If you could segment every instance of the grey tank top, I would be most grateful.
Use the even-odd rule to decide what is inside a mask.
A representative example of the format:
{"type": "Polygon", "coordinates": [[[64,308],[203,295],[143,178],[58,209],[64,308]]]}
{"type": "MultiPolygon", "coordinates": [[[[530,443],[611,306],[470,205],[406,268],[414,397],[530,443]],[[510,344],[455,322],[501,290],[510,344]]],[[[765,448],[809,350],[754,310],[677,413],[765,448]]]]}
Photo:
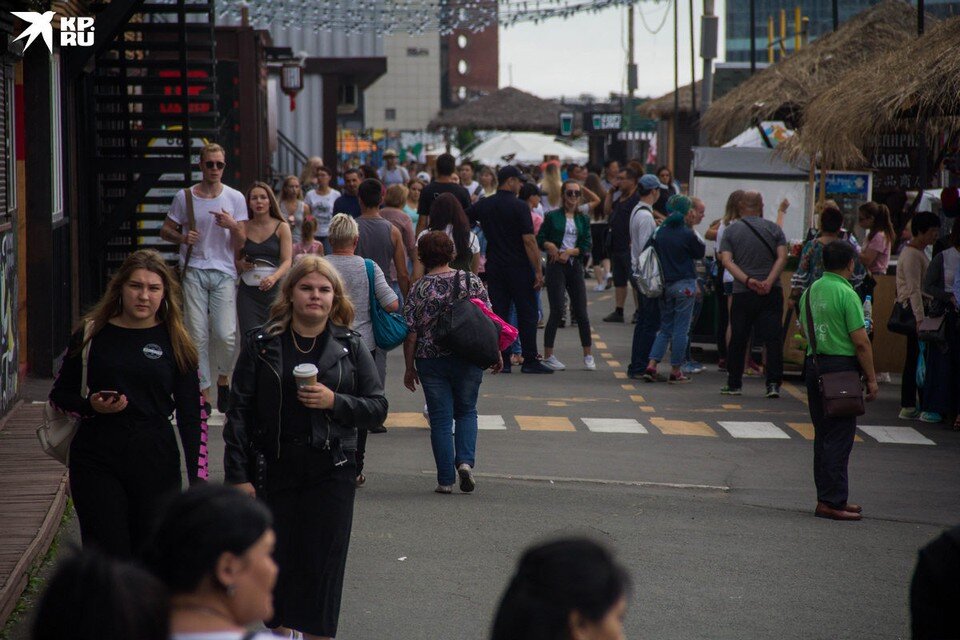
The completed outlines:
{"type": "Polygon", "coordinates": [[[359,229],[359,242],[357,247],[356,254],[374,261],[381,269],[391,282],[396,281],[397,277],[393,262],[394,248],[391,238],[391,232],[394,227],[392,223],[382,218],[365,218],[361,217],[356,219],[359,229]]]}

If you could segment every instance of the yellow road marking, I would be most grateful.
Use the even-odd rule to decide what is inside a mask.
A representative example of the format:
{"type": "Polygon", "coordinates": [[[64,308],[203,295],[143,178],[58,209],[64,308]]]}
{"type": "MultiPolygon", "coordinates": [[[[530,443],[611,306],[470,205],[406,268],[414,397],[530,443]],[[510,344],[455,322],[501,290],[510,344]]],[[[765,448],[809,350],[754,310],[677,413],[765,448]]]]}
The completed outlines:
{"type": "Polygon", "coordinates": [[[388,427],[407,428],[420,428],[424,429],[429,428],[428,424],[422,413],[410,412],[398,412],[389,414],[384,424],[388,427]]]}
{"type": "MultiPolygon", "coordinates": [[[[815,435],[814,426],[810,423],[798,423],[788,422],[787,426],[796,431],[807,440],[813,440],[815,435]]],[[[859,435],[855,435],[854,442],[863,442],[863,438],[859,435]]]]}
{"type": "Polygon", "coordinates": [[[792,384],[787,382],[783,382],[780,388],[788,393],[793,397],[801,402],[806,405],[809,403],[806,396],[805,389],[802,391],[792,384]]]}
{"type": "Polygon", "coordinates": [[[569,406],[568,403],[560,401],[549,401],[548,400],[547,405],[553,407],[564,407],[569,406]]]}
{"type": "Polygon", "coordinates": [[[737,404],[722,404],[721,407],[728,410],[735,409],[741,409],[743,405],[737,404]]]}
{"type": "Polygon", "coordinates": [[[521,430],[530,431],[576,431],[575,427],[566,417],[546,416],[521,416],[517,415],[515,418],[521,430]]]}
{"type": "Polygon", "coordinates": [[[651,413],[655,412],[655,408],[650,406],[645,405],[643,406],[638,407],[641,412],[647,413],[651,413]]]}
{"type": "Polygon", "coordinates": [[[598,340],[599,336],[594,336],[595,342],[594,341],[594,346],[598,349],[606,349],[607,347],[606,343],[598,340]]]}
{"type": "Polygon", "coordinates": [[[630,397],[633,402],[640,403],[644,403],[645,401],[644,397],[641,395],[631,395],[630,397]]]}
{"type": "Polygon", "coordinates": [[[622,384],[621,387],[625,390],[633,390],[635,389],[635,385],[631,384],[622,384]]]}
{"type": "Polygon", "coordinates": [[[610,352],[602,352],[600,356],[606,359],[610,359],[614,358],[614,355],[610,352]]]}
{"type": "Polygon", "coordinates": [[[607,364],[612,368],[619,368],[621,367],[621,363],[619,361],[615,360],[607,360],[607,364]]]}
{"type": "Polygon", "coordinates": [[[620,371],[616,371],[612,374],[618,379],[627,379],[628,377],[626,372],[620,371]]]}
{"type": "Polygon", "coordinates": [[[717,437],[717,435],[705,422],[673,420],[662,418],[650,418],[651,423],[659,429],[663,434],[668,435],[700,436],[711,437],[717,437]]]}

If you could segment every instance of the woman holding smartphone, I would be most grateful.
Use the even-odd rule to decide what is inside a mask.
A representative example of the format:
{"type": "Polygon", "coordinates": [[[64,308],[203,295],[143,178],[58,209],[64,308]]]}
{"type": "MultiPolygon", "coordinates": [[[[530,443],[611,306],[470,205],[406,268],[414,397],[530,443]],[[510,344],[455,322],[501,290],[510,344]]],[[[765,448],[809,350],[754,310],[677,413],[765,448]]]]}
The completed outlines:
{"type": "Polygon", "coordinates": [[[190,485],[207,478],[206,421],[199,384],[197,352],[185,328],[179,303],[181,287],[159,253],[143,249],[130,255],[107,286],[106,293],[85,317],[81,327],[73,334],[50,395],[52,405],[81,419],[71,447],[68,466],[71,491],[79,520],[83,547],[95,547],[113,556],[130,557],[138,554],[164,495],[181,490],[180,452],[168,417],[175,412],[183,449],[190,485]],[[82,350],[89,343],[87,371],[88,396],[82,388],[82,350]]]}

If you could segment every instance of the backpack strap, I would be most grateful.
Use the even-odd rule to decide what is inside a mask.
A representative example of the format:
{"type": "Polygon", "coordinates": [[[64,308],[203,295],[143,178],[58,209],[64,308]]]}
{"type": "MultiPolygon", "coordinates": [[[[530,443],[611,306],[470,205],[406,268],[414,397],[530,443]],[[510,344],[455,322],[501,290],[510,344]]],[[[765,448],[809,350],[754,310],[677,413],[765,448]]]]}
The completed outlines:
{"type": "MultiPolygon", "coordinates": [[[[183,191],[185,198],[185,205],[188,223],[188,231],[192,231],[196,230],[196,222],[191,188],[187,187],[183,191]]],[[[187,270],[193,251],[194,245],[190,244],[187,249],[181,274],[185,274],[187,270]]]]}

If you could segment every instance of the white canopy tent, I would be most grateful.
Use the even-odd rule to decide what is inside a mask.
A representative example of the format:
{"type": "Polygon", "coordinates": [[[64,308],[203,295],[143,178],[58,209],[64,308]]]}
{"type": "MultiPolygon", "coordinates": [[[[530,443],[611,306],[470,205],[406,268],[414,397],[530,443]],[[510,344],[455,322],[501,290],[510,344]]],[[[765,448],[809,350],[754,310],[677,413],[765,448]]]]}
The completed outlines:
{"type": "Polygon", "coordinates": [[[761,126],[767,139],[774,148],[788,139],[794,134],[793,130],[788,128],[783,122],[777,121],[765,121],[756,126],[750,127],[722,146],[725,148],[734,147],[761,148],[769,148],[760,131],[761,126]]]}
{"type": "Polygon", "coordinates": [[[588,160],[588,154],[564,143],[555,141],[553,137],[544,134],[531,132],[504,132],[496,135],[481,143],[464,155],[483,164],[493,166],[515,163],[531,164],[543,162],[546,157],[555,157],[564,162],[575,162],[582,163],[588,160]]]}

